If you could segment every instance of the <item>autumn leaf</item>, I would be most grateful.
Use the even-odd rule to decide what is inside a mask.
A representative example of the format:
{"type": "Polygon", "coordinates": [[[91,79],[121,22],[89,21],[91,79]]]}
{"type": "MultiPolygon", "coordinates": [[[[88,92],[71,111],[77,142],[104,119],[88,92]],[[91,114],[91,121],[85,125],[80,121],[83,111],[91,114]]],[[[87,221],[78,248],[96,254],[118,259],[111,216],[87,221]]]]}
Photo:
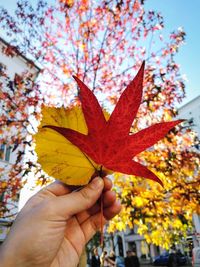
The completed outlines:
{"type": "Polygon", "coordinates": [[[38,160],[41,165],[43,169],[47,174],[56,178],[68,184],[77,185],[87,184],[90,179],[94,173],[94,170],[100,168],[97,164],[90,159],[86,157],[84,153],[80,149],[74,145],[60,134],[59,133],[48,128],[44,128],[45,125],[48,124],[59,127],[60,126],[76,130],[83,134],[87,134],[87,128],[83,114],[81,108],[77,106],[71,109],[57,108],[46,107],[44,106],[42,110],[42,116],[43,116],[38,132],[34,137],[36,145],[35,149],[38,156],[38,160]]]}
{"type": "Polygon", "coordinates": [[[150,147],[165,136],[168,131],[182,121],[180,120],[169,122],[162,122],[151,126],[135,134],[130,135],[130,128],[136,115],[142,99],[143,80],[144,72],[144,62],[135,78],[127,87],[122,94],[114,110],[107,121],[102,109],[92,91],[82,82],[76,77],[74,77],[80,89],[80,98],[82,110],[75,108],[70,111],[62,109],[59,110],[54,108],[49,110],[43,118],[42,123],[43,128],[40,127],[36,140],[36,150],[38,154],[39,160],[44,170],[49,174],[69,184],[85,184],[95,175],[105,175],[105,171],[109,170],[116,172],[143,177],[162,183],[158,177],[146,167],[133,160],[134,156],[150,147]],[[83,167],[87,169],[83,180],[82,173],[77,169],[83,167]],[[47,140],[51,140],[52,145],[48,144],[47,140]]]}

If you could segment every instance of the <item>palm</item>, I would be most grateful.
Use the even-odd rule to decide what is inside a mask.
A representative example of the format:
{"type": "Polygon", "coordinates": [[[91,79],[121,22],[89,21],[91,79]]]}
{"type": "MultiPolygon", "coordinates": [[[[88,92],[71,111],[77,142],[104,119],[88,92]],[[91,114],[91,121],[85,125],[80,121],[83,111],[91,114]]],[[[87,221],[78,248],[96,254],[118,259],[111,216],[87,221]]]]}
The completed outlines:
{"type": "MultiPolygon", "coordinates": [[[[99,205],[95,204],[93,207],[85,211],[79,213],[66,221],[66,218],[60,215],[52,212],[50,207],[45,217],[47,219],[43,229],[40,228],[41,235],[39,239],[47,240],[42,245],[38,244],[37,246],[38,252],[37,256],[39,259],[43,257],[42,262],[38,262],[42,266],[61,267],[68,266],[72,267],[77,265],[83,249],[85,245],[96,231],[100,224],[100,220],[99,205]],[[99,223],[95,222],[96,217],[99,217],[99,223]]],[[[56,196],[50,192],[45,192],[45,199],[51,200],[53,201],[56,196]]],[[[41,200],[36,201],[38,206],[38,202],[43,201],[43,196],[41,200]]]]}
{"type": "Polygon", "coordinates": [[[4,265],[8,266],[55,267],[74,267],[78,264],[83,248],[100,227],[101,221],[100,207],[97,203],[98,198],[102,195],[104,209],[103,212],[105,218],[110,219],[120,212],[120,206],[116,201],[116,197],[114,193],[110,191],[112,184],[108,179],[104,178],[104,183],[98,179],[100,183],[99,187],[94,181],[78,192],[70,193],[71,189],[62,184],[54,183],[45,188],[34,196],[25,206],[18,215],[8,237],[4,243],[3,249],[4,259],[9,259],[8,252],[17,255],[15,258],[11,258],[12,265],[4,265]]]}
{"type": "MultiPolygon", "coordinates": [[[[63,238],[58,251],[52,264],[51,267],[55,267],[68,266],[72,267],[73,266],[77,266],[82,251],[87,241],[85,235],[84,231],[81,226],[81,224],[78,218],[78,216],[74,216],[74,217],[67,221],[67,227],[65,230],[63,238]]],[[[81,216],[84,214],[80,214],[81,216]]]]}

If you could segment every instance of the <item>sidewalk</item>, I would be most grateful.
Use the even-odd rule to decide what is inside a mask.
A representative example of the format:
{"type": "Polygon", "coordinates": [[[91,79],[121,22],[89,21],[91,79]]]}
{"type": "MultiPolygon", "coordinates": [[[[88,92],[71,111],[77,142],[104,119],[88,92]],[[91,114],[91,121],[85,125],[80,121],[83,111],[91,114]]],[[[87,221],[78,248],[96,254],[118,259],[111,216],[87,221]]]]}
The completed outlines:
{"type": "MultiPolygon", "coordinates": [[[[149,263],[142,263],[141,262],[140,267],[154,267],[154,265],[153,265],[149,263]]],[[[183,265],[177,267],[189,267],[193,266],[190,264],[186,264],[188,265],[183,265]]],[[[155,266],[157,267],[167,267],[165,266],[155,266]]]]}
{"type": "MultiPolygon", "coordinates": [[[[145,260],[147,261],[143,260],[141,261],[140,262],[140,267],[167,267],[165,266],[154,266],[154,265],[149,262],[151,261],[145,260]]],[[[180,267],[192,267],[192,264],[191,263],[187,263],[186,265],[177,266],[180,267]]]]}
{"type": "MultiPolygon", "coordinates": [[[[154,267],[154,265],[150,264],[141,264],[140,267],[154,267]]],[[[193,265],[190,265],[186,264],[188,265],[177,266],[180,267],[190,267],[193,265]]],[[[167,267],[165,266],[155,266],[158,267],[167,267]]]]}

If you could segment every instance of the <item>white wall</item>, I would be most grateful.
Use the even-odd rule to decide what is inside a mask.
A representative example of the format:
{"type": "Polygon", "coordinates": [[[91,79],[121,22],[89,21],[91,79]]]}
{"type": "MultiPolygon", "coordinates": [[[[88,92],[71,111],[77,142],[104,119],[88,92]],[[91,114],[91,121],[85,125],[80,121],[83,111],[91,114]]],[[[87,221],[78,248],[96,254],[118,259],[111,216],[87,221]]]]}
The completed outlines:
{"type": "MultiPolygon", "coordinates": [[[[20,75],[24,72],[28,71],[36,75],[39,71],[39,68],[38,68],[32,64],[33,65],[31,65],[29,60],[25,58],[21,55],[17,54],[13,57],[5,55],[2,50],[2,49],[7,47],[6,43],[3,42],[0,37],[0,63],[1,63],[6,66],[8,76],[12,81],[16,74],[20,75]]],[[[6,179],[7,177],[7,172],[11,169],[13,164],[15,163],[17,155],[17,151],[16,149],[13,153],[11,150],[9,161],[6,161],[5,158],[0,159],[0,167],[4,168],[4,173],[2,173],[2,179],[6,179]]],[[[0,233],[4,236],[7,230],[5,228],[1,222],[0,223],[0,233]]],[[[16,207],[16,213],[18,209],[18,207],[17,209],[18,203],[15,202],[13,203],[16,207]]],[[[6,145],[9,146],[9,143],[6,145]]],[[[15,214],[15,211],[11,211],[14,212],[15,214]]]]}
{"type": "MultiPolygon", "coordinates": [[[[193,119],[194,125],[192,128],[194,131],[198,133],[199,140],[200,138],[200,94],[199,96],[195,98],[183,106],[178,110],[179,115],[178,116],[179,118],[186,119],[188,120],[193,119]]],[[[200,245],[200,216],[196,215],[198,214],[193,214],[193,220],[195,231],[194,241],[194,245],[200,245]]]]}
{"type": "Polygon", "coordinates": [[[13,57],[5,55],[2,51],[2,49],[6,47],[6,45],[0,41],[0,62],[4,64],[7,68],[7,72],[10,78],[13,79],[16,73],[20,75],[23,72],[28,70],[28,71],[32,73],[36,73],[38,70],[35,66],[31,67],[25,59],[19,55],[17,55],[13,57]]]}
{"type": "Polygon", "coordinates": [[[194,122],[194,126],[193,129],[198,133],[199,139],[200,137],[200,96],[197,97],[189,102],[183,106],[178,110],[178,117],[182,119],[185,119],[190,120],[192,118],[194,122]]]}

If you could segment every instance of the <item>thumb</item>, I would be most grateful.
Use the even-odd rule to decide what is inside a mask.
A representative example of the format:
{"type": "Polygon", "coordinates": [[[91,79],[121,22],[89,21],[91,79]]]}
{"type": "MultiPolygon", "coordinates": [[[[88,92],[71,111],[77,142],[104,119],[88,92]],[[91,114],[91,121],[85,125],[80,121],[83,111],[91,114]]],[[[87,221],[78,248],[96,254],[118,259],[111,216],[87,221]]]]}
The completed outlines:
{"type": "Polygon", "coordinates": [[[63,196],[59,196],[56,200],[55,203],[60,215],[67,216],[71,216],[88,209],[94,205],[99,198],[103,190],[104,186],[104,182],[102,178],[98,177],[97,177],[91,181],[88,185],[79,191],[77,192],[73,192],[69,194],[63,196]]]}

